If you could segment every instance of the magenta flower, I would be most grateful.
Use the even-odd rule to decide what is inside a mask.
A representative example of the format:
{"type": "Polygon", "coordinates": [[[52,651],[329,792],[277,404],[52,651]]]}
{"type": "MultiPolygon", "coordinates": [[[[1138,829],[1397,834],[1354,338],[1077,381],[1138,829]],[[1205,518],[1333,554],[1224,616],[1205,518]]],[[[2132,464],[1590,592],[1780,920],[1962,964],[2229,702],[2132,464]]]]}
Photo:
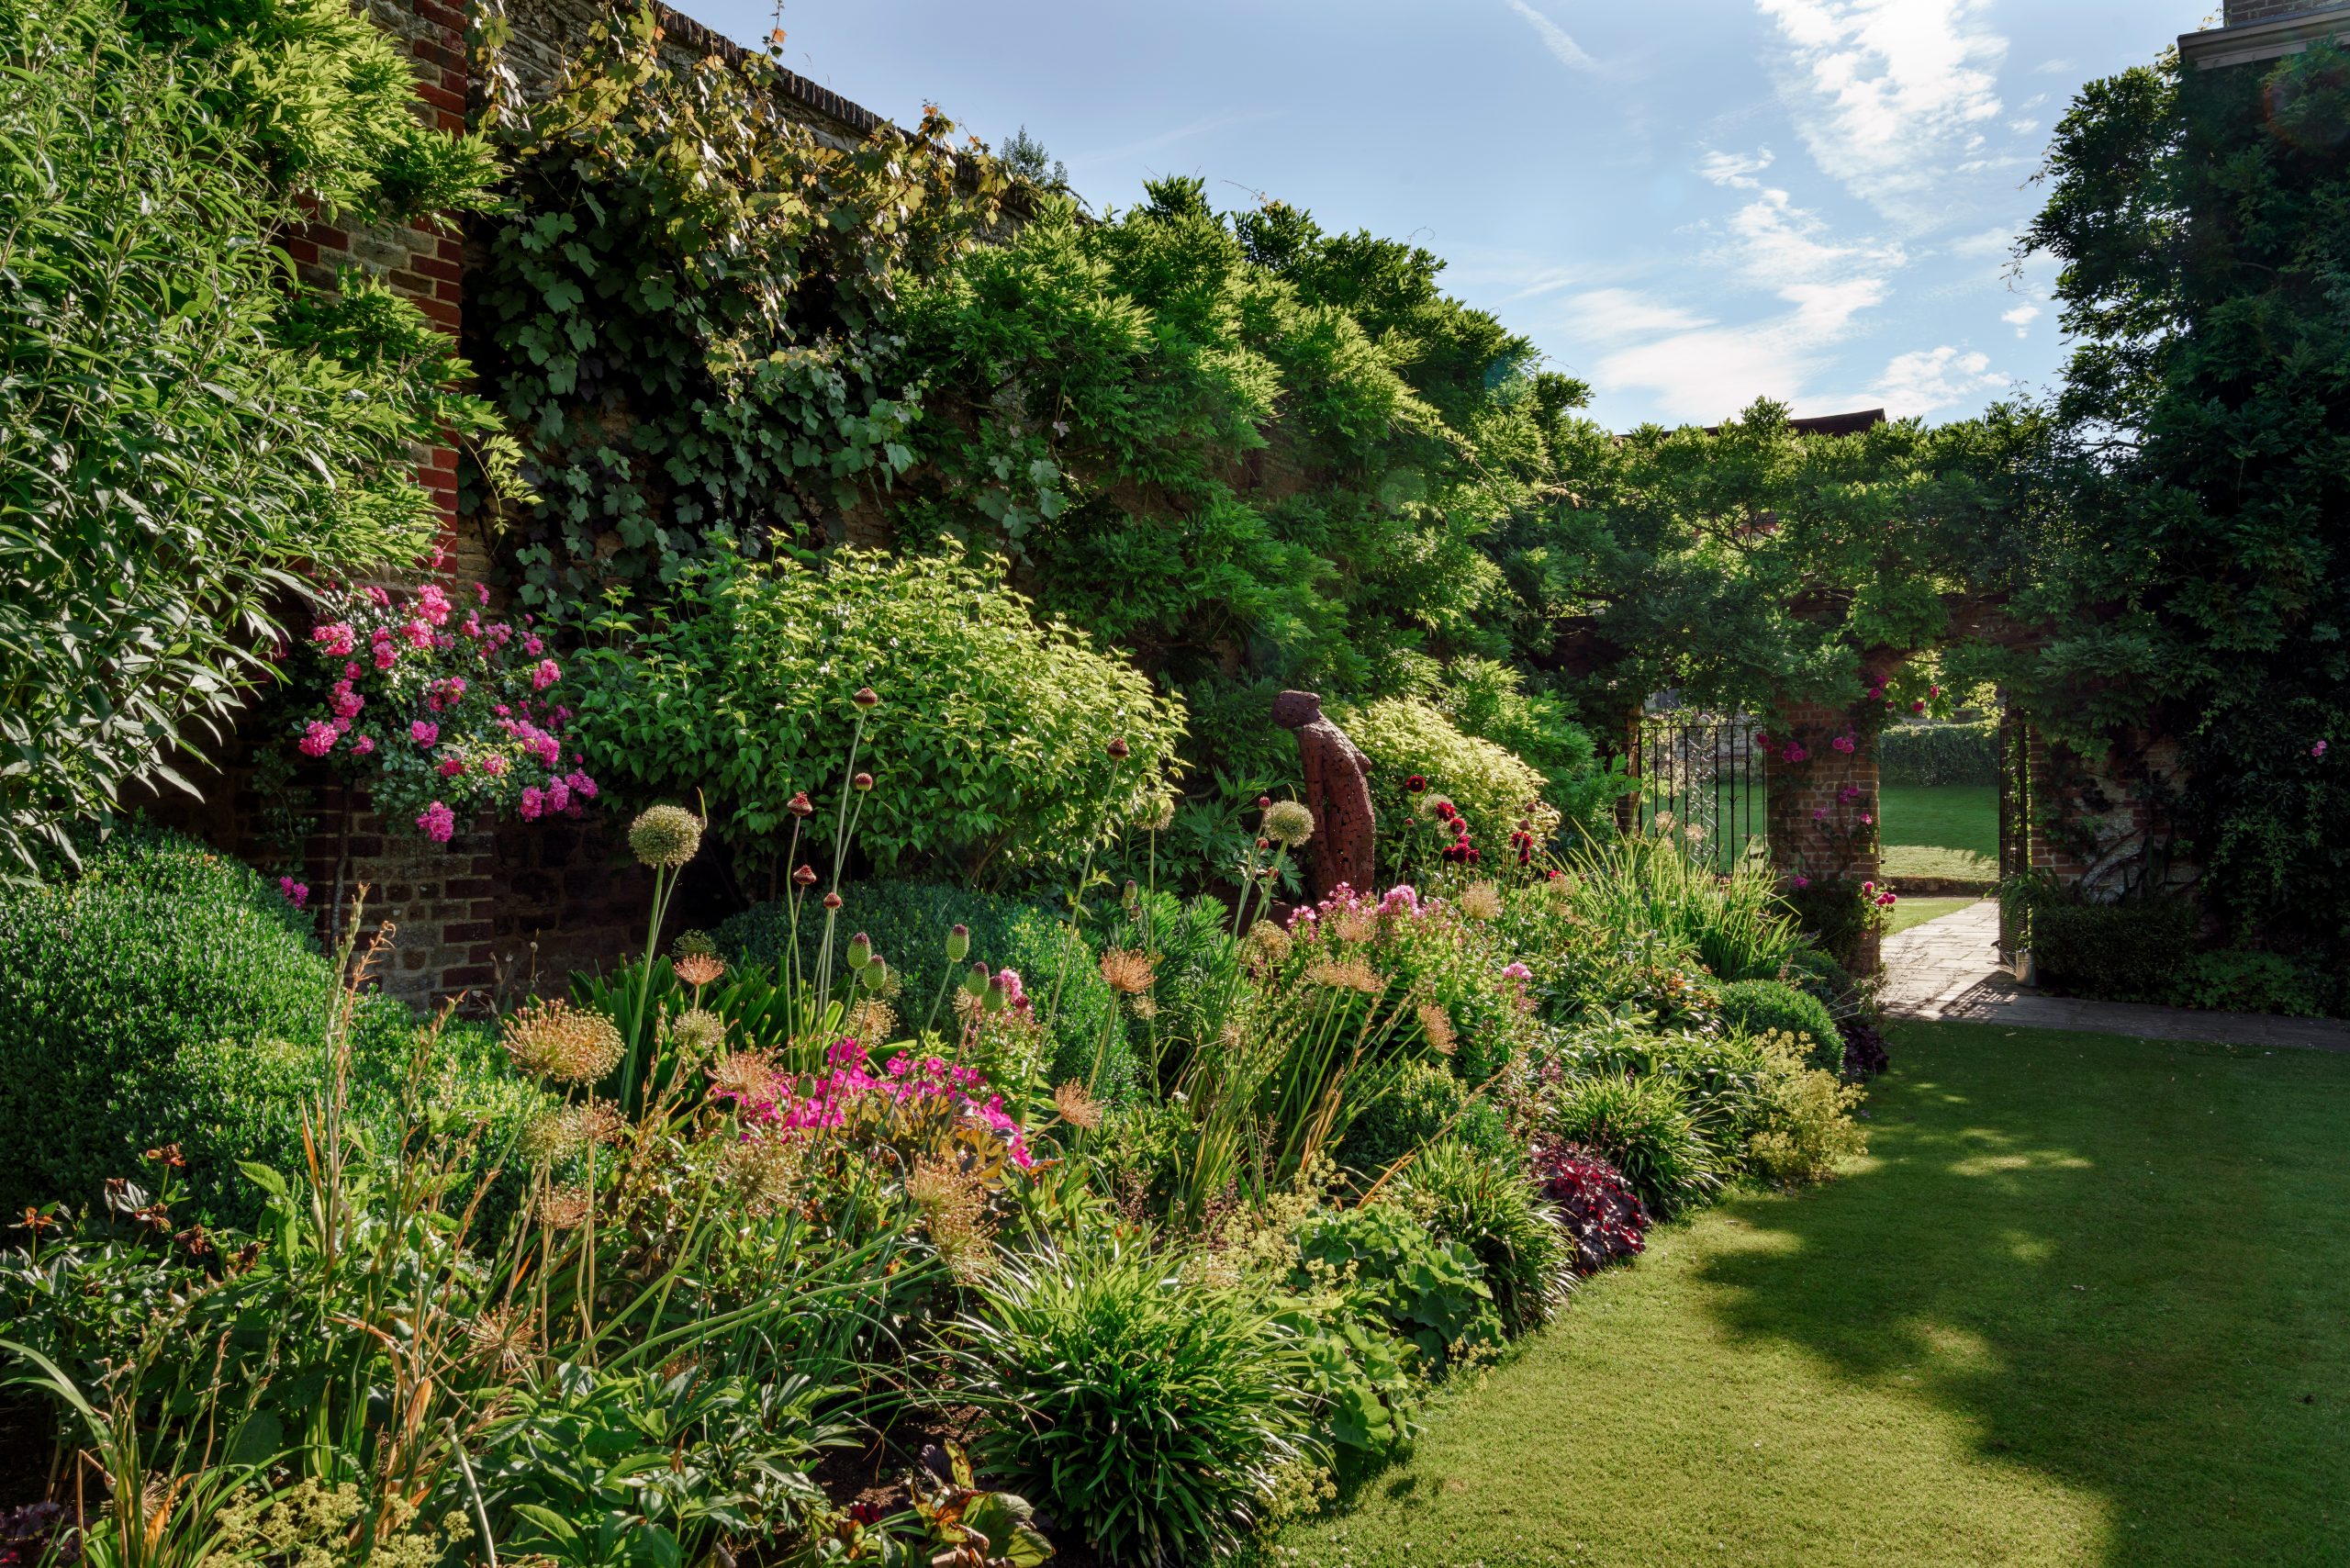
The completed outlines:
{"type": "Polygon", "coordinates": [[[1856,741],[1853,735],[1849,734],[1836,736],[1830,744],[1837,752],[1846,755],[1851,755],[1856,750],[1856,741]]]}
{"type": "Polygon", "coordinates": [[[364,756],[371,754],[375,748],[375,743],[373,737],[362,734],[353,743],[351,748],[353,756],[364,756]]]}
{"type": "Polygon", "coordinates": [[[543,659],[534,667],[532,677],[533,689],[542,691],[561,679],[561,670],[556,662],[550,658],[543,659]]]}
{"type": "Polygon", "coordinates": [[[544,793],[536,786],[528,786],[522,790],[518,808],[518,814],[525,821],[536,820],[544,811],[544,793]]]}
{"type": "Polygon", "coordinates": [[[489,592],[486,584],[477,582],[474,585],[477,599],[477,603],[486,607],[489,601],[489,592]]]}
{"type": "Polygon", "coordinates": [[[379,608],[388,608],[390,601],[387,592],[382,587],[370,585],[365,590],[366,597],[379,608]]]}
{"type": "Polygon", "coordinates": [[[582,771],[573,771],[565,780],[572,794],[583,800],[592,801],[598,797],[598,787],[592,778],[582,771]]]}
{"type": "Polygon", "coordinates": [[[332,656],[345,656],[352,652],[355,643],[352,628],[345,622],[335,622],[315,627],[310,639],[326,654],[332,656]]]}
{"type": "Polygon", "coordinates": [[[394,644],[388,641],[375,643],[374,649],[373,661],[377,671],[388,671],[394,666],[397,657],[397,651],[394,644]]]}
{"type": "Polygon", "coordinates": [[[541,638],[534,634],[524,639],[523,647],[526,654],[534,657],[541,655],[544,650],[543,643],[541,638]]]}
{"type": "Polygon", "coordinates": [[[424,720],[412,721],[409,731],[412,741],[420,747],[429,748],[437,743],[439,736],[439,728],[437,724],[424,720]]]}
{"type": "Polygon", "coordinates": [[[1801,744],[1791,742],[1785,746],[1781,755],[1783,761],[1789,763],[1800,763],[1807,760],[1808,755],[1807,751],[1801,744]]]}
{"type": "Polygon", "coordinates": [[[294,906],[297,911],[305,906],[310,890],[306,884],[296,881],[291,876],[281,877],[279,885],[282,893],[294,906]]]}
{"type": "Polygon", "coordinates": [[[482,772],[493,778],[501,777],[509,765],[502,754],[491,753],[481,758],[478,767],[482,772]]]}
{"type": "Polygon", "coordinates": [[[439,773],[445,778],[453,778],[460,777],[465,772],[465,764],[460,756],[452,756],[442,759],[439,766],[439,773]]]}
{"type": "Polygon", "coordinates": [[[416,820],[418,827],[433,842],[445,844],[453,837],[455,819],[453,813],[448,806],[436,799],[416,820]]]}
{"type": "Polygon", "coordinates": [[[453,608],[444,591],[436,584],[427,584],[419,592],[416,599],[416,607],[421,618],[436,626],[444,624],[453,608]]]}
{"type": "Polygon", "coordinates": [[[548,810],[555,812],[565,812],[572,805],[568,787],[563,778],[551,778],[545,788],[545,800],[548,810]]]}
{"type": "Polygon", "coordinates": [[[323,721],[312,721],[307,726],[297,747],[303,754],[314,757],[323,756],[331,751],[338,738],[338,733],[330,722],[323,721]]]}
{"type": "Polygon", "coordinates": [[[2326,755],[2328,748],[2328,743],[2322,738],[2311,747],[2309,755],[2314,758],[2322,758],[2326,755]]]}
{"type": "Polygon", "coordinates": [[[1811,884],[1811,879],[1807,876],[1798,874],[1792,879],[1792,886],[1798,890],[1807,890],[1811,884]]]}

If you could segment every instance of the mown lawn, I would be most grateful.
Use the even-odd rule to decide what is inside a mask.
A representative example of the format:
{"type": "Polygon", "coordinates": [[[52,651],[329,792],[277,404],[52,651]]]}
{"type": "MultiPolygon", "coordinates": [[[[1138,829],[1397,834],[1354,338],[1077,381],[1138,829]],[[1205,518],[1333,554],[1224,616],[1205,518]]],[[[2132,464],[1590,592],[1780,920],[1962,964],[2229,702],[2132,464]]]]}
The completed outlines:
{"type": "Polygon", "coordinates": [[[2141,1041],[1968,1025],[1907,1025],[1891,1034],[1895,1070],[1872,1095],[1873,1153],[1837,1184],[1797,1196],[1744,1196],[1657,1238],[1643,1261],[1585,1285],[1561,1320],[1439,1416],[1412,1461],[1371,1481],[1352,1512],[1292,1529],[1281,1540],[1282,1562],[1371,1568],[1574,1564],[1857,1564],[2303,1565],[2350,1560],[2350,1056],[2141,1041]]]}
{"type": "Polygon", "coordinates": [[[1997,789],[1991,786],[1886,786],[1880,790],[1879,807],[1883,872],[1897,879],[1903,876],[1994,879],[1997,875],[1998,836],[1997,789]]]}
{"type": "Polygon", "coordinates": [[[1886,931],[1887,935],[1897,933],[1964,908],[1977,901],[1971,897],[1902,898],[1893,909],[1886,931]]]}

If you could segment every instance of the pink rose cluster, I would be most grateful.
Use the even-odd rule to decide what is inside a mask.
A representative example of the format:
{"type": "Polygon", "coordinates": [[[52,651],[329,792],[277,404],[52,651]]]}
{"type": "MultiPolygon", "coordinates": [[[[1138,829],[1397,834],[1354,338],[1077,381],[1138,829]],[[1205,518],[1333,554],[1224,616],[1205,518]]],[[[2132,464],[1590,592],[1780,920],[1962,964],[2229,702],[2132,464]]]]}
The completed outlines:
{"type": "Polygon", "coordinates": [[[461,611],[442,582],[426,581],[408,590],[376,585],[330,588],[308,641],[314,655],[325,662],[323,713],[299,722],[296,747],[307,756],[367,764],[376,807],[393,821],[412,821],[418,832],[436,843],[450,842],[459,822],[485,810],[531,820],[549,815],[580,815],[599,790],[563,739],[572,711],[560,701],[563,671],[527,614],[515,622],[487,617],[487,587],[473,585],[475,605],[461,611]]]}

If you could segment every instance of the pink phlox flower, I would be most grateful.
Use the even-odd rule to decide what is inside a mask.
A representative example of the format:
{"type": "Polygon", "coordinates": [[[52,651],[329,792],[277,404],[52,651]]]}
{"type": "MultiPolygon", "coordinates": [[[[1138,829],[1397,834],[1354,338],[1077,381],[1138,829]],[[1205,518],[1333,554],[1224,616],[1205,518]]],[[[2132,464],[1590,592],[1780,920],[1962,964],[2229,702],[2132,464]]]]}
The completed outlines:
{"type": "Polygon", "coordinates": [[[403,624],[399,633],[410,646],[420,648],[428,648],[433,645],[433,635],[430,627],[421,620],[412,619],[403,624]]]}
{"type": "Polygon", "coordinates": [[[305,906],[310,890],[306,884],[298,882],[289,876],[280,878],[279,887],[283,895],[299,911],[305,906]]]}
{"type": "Polygon", "coordinates": [[[828,1048],[827,1059],[834,1067],[863,1066],[868,1058],[866,1048],[854,1037],[843,1036],[828,1048]]]}

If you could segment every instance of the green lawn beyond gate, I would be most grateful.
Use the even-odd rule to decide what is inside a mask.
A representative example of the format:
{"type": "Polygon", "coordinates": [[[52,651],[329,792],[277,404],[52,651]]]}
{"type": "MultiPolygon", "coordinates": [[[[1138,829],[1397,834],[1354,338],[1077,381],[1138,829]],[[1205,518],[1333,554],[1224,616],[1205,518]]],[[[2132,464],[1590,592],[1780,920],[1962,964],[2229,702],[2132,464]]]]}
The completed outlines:
{"type": "Polygon", "coordinates": [[[1879,804],[1882,869],[1889,878],[1923,877],[1991,879],[1997,877],[1998,837],[1997,790],[1990,786],[1947,785],[1943,786],[1886,786],[1880,789],[1879,804]]]}
{"type": "Polygon", "coordinates": [[[1935,1564],[2307,1565],[2350,1562],[2350,1058],[1952,1025],[1911,1025],[1892,1033],[1895,1070],[1872,1094],[1872,1155],[1836,1185],[1796,1197],[1747,1196],[1657,1238],[1643,1261],[1587,1284],[1555,1325],[1439,1416],[1412,1461],[1371,1481],[1350,1512],[1291,1530],[1280,1560],[1322,1567],[1729,1564],[1886,1568],[1935,1564]]]}

